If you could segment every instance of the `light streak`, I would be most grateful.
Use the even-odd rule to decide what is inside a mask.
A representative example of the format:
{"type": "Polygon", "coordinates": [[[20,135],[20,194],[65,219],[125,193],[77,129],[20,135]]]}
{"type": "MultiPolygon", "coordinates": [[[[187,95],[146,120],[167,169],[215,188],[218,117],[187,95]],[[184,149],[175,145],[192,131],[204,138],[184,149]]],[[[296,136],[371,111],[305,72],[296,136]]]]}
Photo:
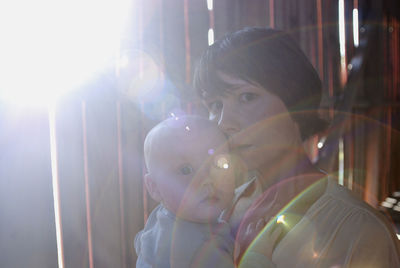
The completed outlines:
{"type": "Polygon", "coordinates": [[[355,47],[358,47],[359,45],[359,22],[358,13],[358,9],[353,9],[353,42],[355,47]]]}
{"type": "Polygon", "coordinates": [[[54,209],[55,217],[56,239],[57,246],[58,268],[64,268],[64,259],[63,238],[61,217],[60,204],[60,195],[58,171],[57,145],[56,138],[55,113],[55,107],[54,105],[48,108],[49,119],[50,139],[50,147],[51,165],[52,177],[53,195],[54,209]]]}
{"type": "Polygon", "coordinates": [[[211,27],[208,32],[208,43],[210,47],[214,42],[214,31],[211,27]]]}

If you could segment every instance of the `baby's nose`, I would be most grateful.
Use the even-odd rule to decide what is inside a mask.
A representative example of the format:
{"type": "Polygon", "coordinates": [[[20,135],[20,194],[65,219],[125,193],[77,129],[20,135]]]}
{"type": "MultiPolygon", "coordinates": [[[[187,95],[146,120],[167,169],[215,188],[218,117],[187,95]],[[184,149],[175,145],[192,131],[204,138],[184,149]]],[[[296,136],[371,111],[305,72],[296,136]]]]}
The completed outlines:
{"type": "Polygon", "coordinates": [[[203,189],[203,187],[210,188],[214,188],[214,181],[212,177],[209,172],[205,172],[201,175],[203,175],[202,178],[201,185],[203,189]]]}
{"type": "Polygon", "coordinates": [[[208,179],[204,181],[201,188],[203,188],[201,189],[209,194],[207,195],[211,195],[215,194],[215,187],[214,185],[210,179],[208,179]]]}

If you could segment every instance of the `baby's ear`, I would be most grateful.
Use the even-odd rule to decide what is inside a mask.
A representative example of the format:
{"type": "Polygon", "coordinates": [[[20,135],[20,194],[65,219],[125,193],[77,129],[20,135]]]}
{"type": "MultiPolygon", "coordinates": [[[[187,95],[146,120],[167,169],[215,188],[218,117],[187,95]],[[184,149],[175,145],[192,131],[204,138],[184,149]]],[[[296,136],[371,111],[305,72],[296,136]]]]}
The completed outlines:
{"type": "Polygon", "coordinates": [[[161,202],[161,198],[162,199],[159,191],[158,186],[151,174],[147,173],[145,176],[145,185],[150,195],[155,201],[160,202],[161,202]]]}

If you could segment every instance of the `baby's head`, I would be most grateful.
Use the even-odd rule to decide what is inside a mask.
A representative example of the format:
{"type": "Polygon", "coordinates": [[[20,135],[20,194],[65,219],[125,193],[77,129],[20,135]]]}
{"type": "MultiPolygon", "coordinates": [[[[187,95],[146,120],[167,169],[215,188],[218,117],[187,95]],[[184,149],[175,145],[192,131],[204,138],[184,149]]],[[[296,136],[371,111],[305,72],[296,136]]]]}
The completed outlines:
{"type": "Polygon", "coordinates": [[[148,191],[153,199],[160,202],[177,216],[184,219],[197,222],[206,222],[215,221],[223,210],[229,205],[233,197],[235,181],[234,173],[229,154],[228,147],[225,137],[215,124],[203,118],[194,116],[184,116],[165,120],[153,128],[146,137],[144,145],[145,159],[148,172],[145,177],[145,183],[148,191]]]}

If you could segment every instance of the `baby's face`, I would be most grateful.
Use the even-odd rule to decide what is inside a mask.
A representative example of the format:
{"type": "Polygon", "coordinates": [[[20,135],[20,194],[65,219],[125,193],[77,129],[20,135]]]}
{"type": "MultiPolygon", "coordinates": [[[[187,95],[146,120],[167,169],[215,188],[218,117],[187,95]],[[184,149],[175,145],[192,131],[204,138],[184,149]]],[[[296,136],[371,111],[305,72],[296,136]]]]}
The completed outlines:
{"type": "Polygon", "coordinates": [[[204,222],[215,221],[223,210],[229,205],[233,198],[235,178],[225,137],[217,128],[210,128],[198,131],[187,128],[183,134],[176,135],[176,138],[166,144],[161,145],[157,154],[158,158],[157,179],[162,202],[165,206],[179,217],[188,220],[198,222],[204,222]]]}

